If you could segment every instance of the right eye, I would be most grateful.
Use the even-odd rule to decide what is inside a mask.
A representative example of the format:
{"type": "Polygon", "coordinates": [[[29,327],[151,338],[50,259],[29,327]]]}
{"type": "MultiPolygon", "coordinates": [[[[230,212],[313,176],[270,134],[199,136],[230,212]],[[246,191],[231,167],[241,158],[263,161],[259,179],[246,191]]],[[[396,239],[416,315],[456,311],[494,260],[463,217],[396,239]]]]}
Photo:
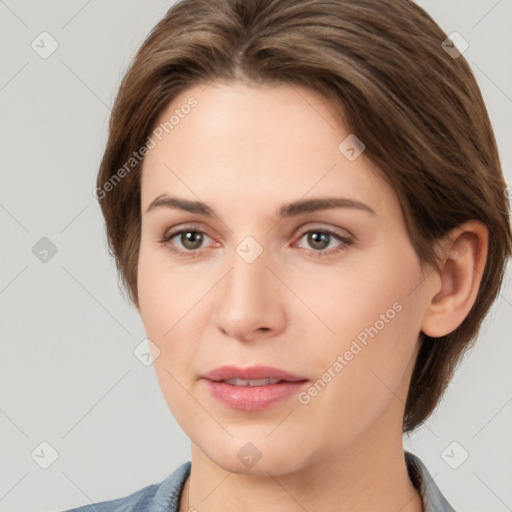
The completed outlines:
{"type": "Polygon", "coordinates": [[[200,230],[189,228],[182,228],[180,229],[166,233],[160,242],[168,248],[172,252],[185,257],[194,257],[198,255],[197,252],[201,247],[206,238],[211,238],[200,230]],[[176,244],[172,239],[175,239],[180,243],[176,244]]]}

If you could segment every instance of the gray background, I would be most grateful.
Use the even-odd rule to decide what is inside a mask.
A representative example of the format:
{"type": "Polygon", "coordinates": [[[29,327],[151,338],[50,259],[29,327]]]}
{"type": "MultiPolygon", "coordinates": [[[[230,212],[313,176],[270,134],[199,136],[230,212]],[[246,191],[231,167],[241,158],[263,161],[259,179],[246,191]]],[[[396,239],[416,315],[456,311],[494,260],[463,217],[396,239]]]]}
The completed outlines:
{"type": "MultiPolygon", "coordinates": [[[[92,191],[106,136],[108,115],[120,78],[140,42],[171,5],[170,1],[72,0],[36,1],[0,0],[2,65],[0,71],[1,132],[0,243],[0,314],[1,342],[0,373],[0,425],[2,436],[0,463],[0,511],[51,511],[124,496],[146,485],[160,481],[189,457],[189,442],[168,411],[151,366],[144,366],[132,353],[146,336],[136,311],[120,294],[114,265],[107,254],[102,217],[92,191]],[[30,45],[45,30],[60,46],[45,60],[30,45]],[[43,263],[33,252],[33,246],[46,236],[58,250],[43,263]],[[58,452],[58,458],[46,470],[39,466],[50,462],[51,450],[40,443],[47,442],[58,452]]],[[[463,361],[446,396],[434,416],[414,436],[404,439],[405,447],[419,455],[451,504],[459,511],[505,512],[512,509],[512,422],[511,341],[512,287],[509,269],[505,288],[484,324],[476,347],[463,361]]],[[[512,0],[449,1],[419,2],[447,32],[458,31],[470,44],[465,54],[479,82],[495,129],[507,182],[511,184],[512,97],[511,38],[512,0]]]]}

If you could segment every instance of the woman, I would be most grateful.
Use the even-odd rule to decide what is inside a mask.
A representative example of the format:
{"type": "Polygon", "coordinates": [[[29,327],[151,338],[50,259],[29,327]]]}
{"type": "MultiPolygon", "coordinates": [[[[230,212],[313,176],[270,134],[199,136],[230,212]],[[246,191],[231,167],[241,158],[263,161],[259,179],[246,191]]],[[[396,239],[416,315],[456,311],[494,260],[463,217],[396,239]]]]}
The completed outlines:
{"type": "Polygon", "coordinates": [[[431,414],[500,289],[511,241],[505,185],[489,118],[470,68],[453,43],[424,11],[409,0],[308,2],[304,0],[184,0],[173,6],[144,42],[123,80],[111,116],[109,138],[98,176],[96,194],[106,221],[108,240],[126,288],[144,323],[161,390],[175,418],[191,440],[192,458],[163,481],[122,498],[73,510],[228,511],[334,510],[424,512],[453,510],[418,457],[402,449],[402,434],[413,431],[431,414]]]}

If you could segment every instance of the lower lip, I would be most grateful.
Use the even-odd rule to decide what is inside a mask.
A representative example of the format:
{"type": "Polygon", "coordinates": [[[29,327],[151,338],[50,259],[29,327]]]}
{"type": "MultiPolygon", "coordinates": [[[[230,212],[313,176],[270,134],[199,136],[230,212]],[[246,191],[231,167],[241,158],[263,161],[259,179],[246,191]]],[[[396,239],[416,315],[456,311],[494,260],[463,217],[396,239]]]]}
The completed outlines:
{"type": "Polygon", "coordinates": [[[296,394],[306,385],[308,381],[290,382],[284,382],[260,386],[237,386],[222,382],[216,382],[205,379],[210,391],[215,398],[225,405],[231,408],[247,411],[263,410],[269,407],[275,403],[296,394]]]}

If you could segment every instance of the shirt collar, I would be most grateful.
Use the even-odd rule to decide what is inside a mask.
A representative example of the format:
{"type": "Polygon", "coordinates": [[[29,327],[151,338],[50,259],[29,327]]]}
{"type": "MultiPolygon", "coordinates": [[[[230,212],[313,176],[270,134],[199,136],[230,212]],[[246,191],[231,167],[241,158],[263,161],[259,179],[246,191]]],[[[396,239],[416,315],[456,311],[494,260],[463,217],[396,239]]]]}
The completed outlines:
{"type": "Polygon", "coordinates": [[[413,484],[419,491],[422,499],[424,512],[455,512],[435,483],[434,480],[421,460],[415,455],[405,450],[405,458],[410,478],[413,484]]]}

